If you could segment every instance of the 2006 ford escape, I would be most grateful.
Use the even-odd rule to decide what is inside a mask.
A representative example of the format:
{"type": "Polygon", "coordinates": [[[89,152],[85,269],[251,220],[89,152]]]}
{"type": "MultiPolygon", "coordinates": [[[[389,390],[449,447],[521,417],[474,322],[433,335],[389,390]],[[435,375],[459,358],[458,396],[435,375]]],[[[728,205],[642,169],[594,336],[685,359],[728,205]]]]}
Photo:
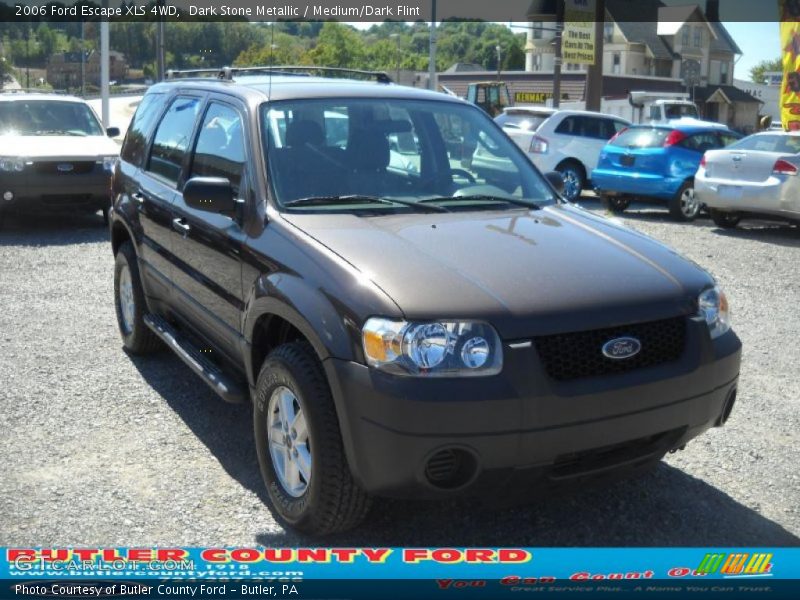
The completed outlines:
{"type": "Polygon", "coordinates": [[[706,272],[657,242],[562,201],[553,185],[482,111],[453,97],[390,84],[385,75],[269,68],[175,75],[147,91],[131,124],[114,178],[111,222],[117,315],[126,350],[146,354],[166,344],[228,402],[252,401],[257,456],[274,512],[288,525],[317,535],[356,526],[368,509],[370,496],[439,497],[455,494],[535,493],[555,486],[639,471],[729,416],[736,395],[741,343],[730,328],[727,299],[706,272]]]}

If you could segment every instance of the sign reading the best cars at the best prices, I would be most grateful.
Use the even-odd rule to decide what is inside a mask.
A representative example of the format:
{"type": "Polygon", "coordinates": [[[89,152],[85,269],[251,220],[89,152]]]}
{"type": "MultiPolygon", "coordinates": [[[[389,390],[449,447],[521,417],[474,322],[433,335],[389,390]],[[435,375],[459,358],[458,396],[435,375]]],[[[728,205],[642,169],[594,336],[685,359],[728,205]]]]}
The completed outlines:
{"type": "Polygon", "coordinates": [[[590,65],[595,65],[595,22],[596,7],[595,0],[565,0],[564,27],[562,39],[562,60],[566,63],[572,63],[590,65]]]}
{"type": "Polygon", "coordinates": [[[800,130],[800,0],[779,0],[780,26],[780,36],[782,51],[783,80],[781,90],[780,104],[781,108],[781,118],[784,129],[792,131],[800,130]]]}

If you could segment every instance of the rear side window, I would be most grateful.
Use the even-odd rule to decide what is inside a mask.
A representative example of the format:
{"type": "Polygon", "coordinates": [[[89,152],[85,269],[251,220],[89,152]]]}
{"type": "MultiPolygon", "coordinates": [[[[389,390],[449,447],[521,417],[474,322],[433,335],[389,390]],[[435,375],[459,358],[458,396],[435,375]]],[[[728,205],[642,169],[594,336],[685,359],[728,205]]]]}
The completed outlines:
{"type": "Polygon", "coordinates": [[[609,145],[616,146],[634,148],[653,148],[662,147],[670,131],[669,129],[653,128],[630,128],[623,132],[614,140],[609,145]]]}
{"type": "Polygon", "coordinates": [[[709,150],[721,147],[721,143],[715,132],[705,132],[703,133],[697,133],[687,137],[679,143],[680,146],[688,150],[703,153],[709,150]]]}
{"type": "Polygon", "coordinates": [[[147,94],[142,99],[135,113],[128,130],[121,151],[121,159],[136,166],[141,166],[145,155],[148,135],[163,106],[164,94],[147,94]]]}
{"type": "Polygon", "coordinates": [[[239,188],[244,168],[245,158],[242,120],[238,112],[231,107],[217,103],[211,103],[205,115],[198,137],[190,176],[220,177],[228,179],[237,193],[239,188]]]}
{"type": "Polygon", "coordinates": [[[172,102],[156,130],[153,145],[147,170],[164,178],[173,183],[177,183],[185,155],[190,143],[192,134],[200,105],[200,99],[191,97],[177,97],[172,102]]]}

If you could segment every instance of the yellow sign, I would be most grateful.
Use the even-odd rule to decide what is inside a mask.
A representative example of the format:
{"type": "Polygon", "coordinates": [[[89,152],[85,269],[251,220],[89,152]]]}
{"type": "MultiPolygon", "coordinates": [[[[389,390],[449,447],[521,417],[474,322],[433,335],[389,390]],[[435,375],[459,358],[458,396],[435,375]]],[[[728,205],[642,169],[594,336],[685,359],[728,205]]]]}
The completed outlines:
{"type": "Polygon", "coordinates": [[[552,93],[548,92],[516,92],[514,96],[515,103],[530,103],[534,104],[546,102],[547,99],[552,98],[552,93]]]}
{"type": "Polygon", "coordinates": [[[564,63],[572,63],[590,65],[595,65],[595,23],[596,7],[595,0],[565,0],[564,27],[562,38],[562,59],[564,63]]]}
{"type": "Polygon", "coordinates": [[[780,21],[780,35],[782,51],[783,79],[780,96],[781,116],[782,124],[785,130],[800,130],[800,3],[790,0],[779,0],[780,21]]]}

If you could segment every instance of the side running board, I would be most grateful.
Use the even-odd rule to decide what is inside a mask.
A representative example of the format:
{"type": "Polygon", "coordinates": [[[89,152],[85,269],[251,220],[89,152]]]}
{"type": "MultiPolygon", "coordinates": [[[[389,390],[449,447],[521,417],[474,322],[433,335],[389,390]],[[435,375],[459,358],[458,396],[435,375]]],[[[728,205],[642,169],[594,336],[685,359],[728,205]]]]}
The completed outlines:
{"type": "Polygon", "coordinates": [[[171,349],[225,401],[231,403],[244,403],[247,398],[247,387],[223,371],[200,352],[194,344],[160,316],[149,314],[144,317],[145,324],[171,349]]]}

